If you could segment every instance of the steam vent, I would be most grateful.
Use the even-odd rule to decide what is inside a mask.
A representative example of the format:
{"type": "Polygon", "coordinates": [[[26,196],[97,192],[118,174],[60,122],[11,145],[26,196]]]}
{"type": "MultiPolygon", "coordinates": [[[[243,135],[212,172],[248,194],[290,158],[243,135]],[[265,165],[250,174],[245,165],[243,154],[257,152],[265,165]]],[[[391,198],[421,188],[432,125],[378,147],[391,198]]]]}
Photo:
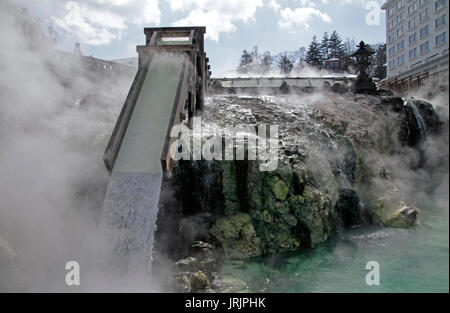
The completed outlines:
{"type": "Polygon", "coordinates": [[[386,29],[377,20],[379,3],[366,19],[357,14],[364,9],[354,1],[252,1],[74,1],[0,0],[0,163],[0,292],[112,292],[157,293],[149,302],[174,312],[227,311],[278,312],[283,304],[299,304],[297,293],[412,293],[449,292],[449,119],[448,74],[448,1],[389,0],[382,6],[386,13],[386,29]],[[197,21],[199,26],[144,28],[143,22],[158,26],[160,20],[172,26],[197,21]],[[135,51],[126,47],[144,29],[135,51]],[[327,32],[318,37],[317,26],[327,32]],[[279,293],[290,294],[278,302],[279,293]],[[225,298],[214,294],[234,294],[225,298]]]}

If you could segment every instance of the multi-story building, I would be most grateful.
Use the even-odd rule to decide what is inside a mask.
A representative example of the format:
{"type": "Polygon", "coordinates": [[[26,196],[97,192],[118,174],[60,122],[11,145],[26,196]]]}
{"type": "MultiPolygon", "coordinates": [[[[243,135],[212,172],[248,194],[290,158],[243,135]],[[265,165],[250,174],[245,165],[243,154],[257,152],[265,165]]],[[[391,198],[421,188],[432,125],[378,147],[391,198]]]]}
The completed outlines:
{"type": "Polygon", "coordinates": [[[426,85],[432,88],[431,92],[439,90],[448,90],[449,48],[449,31],[448,27],[449,9],[448,0],[387,0],[382,7],[386,12],[387,64],[387,78],[380,83],[380,87],[384,89],[390,89],[399,93],[404,93],[412,89],[417,89],[426,85]]]}

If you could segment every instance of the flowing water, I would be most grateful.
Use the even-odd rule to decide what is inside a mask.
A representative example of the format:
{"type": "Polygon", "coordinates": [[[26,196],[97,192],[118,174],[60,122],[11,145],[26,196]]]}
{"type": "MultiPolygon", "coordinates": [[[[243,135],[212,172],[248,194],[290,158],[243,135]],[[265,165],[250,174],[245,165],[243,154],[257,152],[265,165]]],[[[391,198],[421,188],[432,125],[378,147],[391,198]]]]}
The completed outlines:
{"type": "Polygon", "coordinates": [[[328,242],[314,249],[301,252],[277,255],[252,261],[241,269],[239,275],[250,284],[250,288],[255,292],[317,292],[321,293],[340,292],[449,292],[449,222],[447,213],[435,213],[425,216],[419,226],[411,229],[393,229],[378,227],[364,227],[347,230],[340,233],[328,242]],[[377,261],[380,266],[380,286],[367,286],[365,278],[369,271],[364,268],[369,261],[377,261]]]}
{"type": "Polygon", "coordinates": [[[427,132],[427,127],[426,123],[417,106],[413,101],[407,101],[406,104],[407,105],[411,107],[414,117],[417,123],[417,126],[420,132],[421,138],[426,138],[427,132]]]}
{"type": "Polygon", "coordinates": [[[156,230],[156,222],[158,211],[159,197],[161,188],[162,174],[156,174],[114,173],[111,177],[104,205],[104,210],[108,223],[114,227],[111,238],[115,245],[114,258],[117,267],[122,271],[127,273],[131,271],[142,271],[142,273],[150,273],[151,267],[154,234],[156,230]]]}

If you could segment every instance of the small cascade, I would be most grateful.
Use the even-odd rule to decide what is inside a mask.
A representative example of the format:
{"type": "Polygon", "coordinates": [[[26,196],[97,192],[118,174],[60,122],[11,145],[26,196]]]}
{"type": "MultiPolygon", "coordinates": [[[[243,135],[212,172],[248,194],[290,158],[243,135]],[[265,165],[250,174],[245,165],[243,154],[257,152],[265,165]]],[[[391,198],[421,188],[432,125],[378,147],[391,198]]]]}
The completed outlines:
{"type": "Polygon", "coordinates": [[[104,215],[105,221],[112,229],[112,242],[114,246],[113,264],[123,273],[137,272],[144,273],[150,273],[151,269],[154,235],[156,231],[156,224],[161,188],[162,175],[152,174],[128,173],[113,173],[109,185],[108,190],[104,204],[104,215]]]}
{"type": "Polygon", "coordinates": [[[420,136],[420,139],[425,139],[427,136],[428,129],[425,120],[422,115],[419,109],[415,103],[414,101],[407,100],[404,105],[411,109],[412,113],[417,124],[417,128],[419,132],[420,136]]]}
{"type": "Polygon", "coordinates": [[[339,144],[327,130],[321,129],[320,133],[325,135],[327,139],[328,143],[328,148],[330,151],[329,155],[331,164],[333,164],[335,168],[340,188],[341,189],[351,189],[353,185],[351,177],[348,172],[349,165],[347,158],[347,153],[345,153],[344,148],[339,145],[339,144]]]}

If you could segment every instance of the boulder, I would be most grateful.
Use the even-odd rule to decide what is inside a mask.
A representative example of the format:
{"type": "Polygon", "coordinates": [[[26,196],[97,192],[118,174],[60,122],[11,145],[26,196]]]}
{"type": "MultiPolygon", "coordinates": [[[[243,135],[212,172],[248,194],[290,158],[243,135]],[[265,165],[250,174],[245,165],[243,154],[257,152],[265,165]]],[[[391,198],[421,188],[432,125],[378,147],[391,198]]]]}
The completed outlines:
{"type": "Polygon", "coordinates": [[[270,188],[277,200],[281,201],[285,201],[287,197],[289,192],[289,188],[283,180],[276,176],[275,176],[270,180],[269,184],[270,188]]]}
{"type": "Polygon", "coordinates": [[[210,283],[207,276],[201,271],[198,272],[194,273],[193,273],[190,280],[191,289],[192,290],[190,291],[195,293],[201,291],[210,289],[211,287],[210,283]]]}
{"type": "Polygon", "coordinates": [[[179,270],[184,271],[191,271],[195,270],[198,266],[199,264],[197,259],[192,257],[189,257],[178,261],[175,263],[175,267],[179,270]]]}
{"type": "Polygon", "coordinates": [[[374,222],[388,227],[399,228],[408,228],[413,226],[417,224],[418,220],[419,211],[418,209],[408,205],[402,201],[397,202],[389,201],[383,198],[375,201],[372,205],[374,211],[373,218],[374,222]]]}
{"type": "Polygon", "coordinates": [[[329,196],[326,194],[310,186],[306,186],[302,196],[295,196],[290,199],[292,209],[295,216],[299,222],[299,227],[309,233],[307,246],[313,247],[326,241],[334,230],[335,225],[334,218],[334,206],[329,196]]]}
{"type": "Polygon", "coordinates": [[[349,89],[343,85],[339,83],[336,83],[331,86],[331,91],[335,93],[342,94],[349,92],[349,89]]]}
{"type": "Polygon", "coordinates": [[[251,222],[251,218],[248,214],[240,213],[232,216],[221,218],[215,223],[211,229],[211,235],[215,237],[220,242],[224,249],[227,257],[241,259],[258,256],[261,254],[260,245],[260,240],[257,236],[254,228],[251,222]]]}

